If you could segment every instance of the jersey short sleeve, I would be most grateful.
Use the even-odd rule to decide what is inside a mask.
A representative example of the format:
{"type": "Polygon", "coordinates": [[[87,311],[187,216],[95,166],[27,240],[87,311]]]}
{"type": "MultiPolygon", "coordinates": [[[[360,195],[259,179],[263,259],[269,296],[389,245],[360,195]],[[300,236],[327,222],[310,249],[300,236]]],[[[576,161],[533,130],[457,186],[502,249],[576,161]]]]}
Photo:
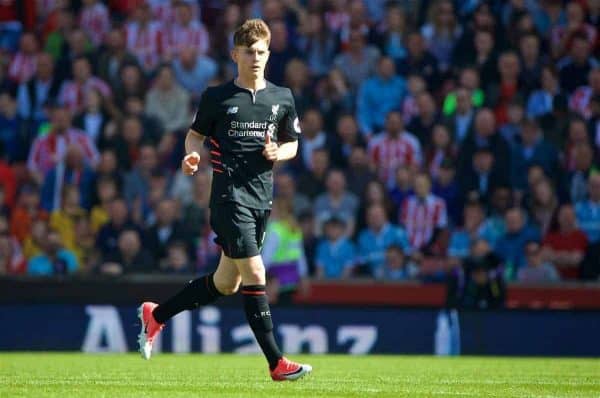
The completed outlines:
{"type": "Polygon", "coordinates": [[[204,136],[212,136],[214,131],[215,125],[216,102],[211,94],[212,90],[209,88],[203,92],[195,117],[190,128],[196,132],[204,136]]]}
{"type": "Polygon", "coordinates": [[[289,101],[284,118],[281,120],[278,133],[278,139],[283,142],[298,141],[301,131],[299,120],[295,106],[295,102],[290,90],[289,95],[289,101]]]}

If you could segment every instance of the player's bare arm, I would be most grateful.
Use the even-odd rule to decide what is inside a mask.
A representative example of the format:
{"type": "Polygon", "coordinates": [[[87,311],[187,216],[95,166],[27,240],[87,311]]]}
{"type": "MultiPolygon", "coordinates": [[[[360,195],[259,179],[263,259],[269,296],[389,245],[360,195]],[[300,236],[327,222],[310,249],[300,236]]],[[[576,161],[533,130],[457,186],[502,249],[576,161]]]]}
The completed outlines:
{"type": "Polygon", "coordinates": [[[267,159],[273,161],[283,161],[291,159],[295,157],[297,153],[298,147],[298,141],[287,142],[280,145],[276,143],[272,142],[270,137],[267,133],[267,136],[264,150],[263,151],[263,155],[267,159]]]}
{"type": "Polygon", "coordinates": [[[185,175],[193,175],[198,169],[198,165],[200,161],[200,154],[205,138],[206,137],[192,129],[189,129],[185,140],[185,145],[186,155],[182,161],[182,170],[185,175]]]}

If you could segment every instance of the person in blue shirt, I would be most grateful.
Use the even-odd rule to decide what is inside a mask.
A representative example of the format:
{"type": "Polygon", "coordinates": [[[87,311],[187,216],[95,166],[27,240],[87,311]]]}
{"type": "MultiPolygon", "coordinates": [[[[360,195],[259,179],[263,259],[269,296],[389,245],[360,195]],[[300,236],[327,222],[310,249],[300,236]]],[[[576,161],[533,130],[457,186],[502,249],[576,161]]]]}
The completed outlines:
{"type": "Polygon", "coordinates": [[[372,204],[367,211],[367,227],[361,231],[358,237],[358,258],[360,263],[366,265],[372,276],[378,275],[385,261],[385,253],[387,248],[393,245],[399,246],[405,253],[410,252],[410,246],[406,232],[401,228],[390,223],[384,207],[380,204],[372,204]]]}
{"type": "Polygon", "coordinates": [[[75,254],[70,251],[63,248],[60,235],[57,231],[50,230],[48,233],[46,242],[43,253],[33,257],[29,261],[27,265],[27,270],[28,274],[33,275],[51,276],[72,274],[78,269],[78,263],[75,254]]]}
{"type": "Polygon", "coordinates": [[[528,242],[541,240],[540,231],[535,227],[527,224],[526,215],[524,209],[515,207],[508,210],[505,215],[506,231],[504,235],[496,243],[494,252],[504,261],[505,275],[507,280],[515,280],[518,270],[526,264],[525,247],[528,242]]]}
{"type": "Polygon", "coordinates": [[[342,279],[350,277],[354,270],[356,251],[355,247],[351,240],[344,236],[346,226],[344,220],[334,216],[327,220],[324,225],[325,239],[319,243],[316,252],[316,275],[318,279],[342,279]]]}
{"type": "Polygon", "coordinates": [[[600,241],[600,174],[591,174],[588,180],[588,188],[589,196],[588,200],[583,201],[576,203],[575,208],[576,216],[579,227],[583,230],[589,240],[592,244],[600,241]]]}
{"type": "Polygon", "coordinates": [[[360,86],[357,97],[357,117],[362,132],[367,136],[379,133],[384,126],[387,113],[391,111],[400,109],[406,93],[406,84],[404,79],[396,74],[395,66],[393,60],[388,57],[381,57],[379,61],[376,75],[364,81],[360,86]]]}

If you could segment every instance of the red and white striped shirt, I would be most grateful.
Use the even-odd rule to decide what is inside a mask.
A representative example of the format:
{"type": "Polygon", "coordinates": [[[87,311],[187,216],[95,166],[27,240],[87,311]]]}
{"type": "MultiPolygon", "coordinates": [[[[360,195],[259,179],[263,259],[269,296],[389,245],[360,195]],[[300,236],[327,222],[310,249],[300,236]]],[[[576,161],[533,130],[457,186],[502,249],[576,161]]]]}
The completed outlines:
{"type": "Polygon", "coordinates": [[[89,90],[95,89],[99,91],[103,97],[111,97],[111,90],[109,85],[99,78],[92,76],[83,84],[73,81],[66,81],[63,85],[59,94],[59,102],[66,107],[74,114],[83,110],[85,103],[85,98],[89,90]]]}
{"type": "MultiPolygon", "coordinates": [[[[175,10],[171,0],[149,0],[148,2],[150,5],[154,19],[162,23],[166,27],[172,27],[176,23],[175,10]]],[[[197,2],[187,2],[191,7],[193,20],[200,20],[200,10],[198,6],[197,2]]]]}
{"type": "Polygon", "coordinates": [[[96,4],[83,8],[80,14],[80,25],[88,35],[93,44],[97,46],[101,44],[106,34],[111,28],[108,10],[105,5],[101,3],[96,3],[96,4]]]}
{"type": "Polygon", "coordinates": [[[11,61],[8,72],[8,77],[13,81],[19,84],[25,83],[31,79],[34,75],[36,71],[37,67],[37,54],[28,55],[21,52],[18,52],[11,61]]]}
{"type": "Polygon", "coordinates": [[[203,24],[193,20],[188,26],[174,25],[169,32],[167,41],[166,42],[167,47],[164,54],[168,57],[177,55],[184,48],[194,48],[199,55],[204,54],[208,51],[209,45],[209,35],[203,24]]]}
{"type": "Polygon", "coordinates": [[[151,22],[142,28],[137,22],[132,22],[127,25],[125,29],[127,48],[135,55],[142,66],[146,71],[150,71],[157,67],[161,59],[163,52],[165,37],[161,24],[158,22],[151,22]]]}
{"type": "Polygon", "coordinates": [[[575,90],[569,99],[569,108],[588,120],[591,116],[592,112],[590,106],[591,99],[593,95],[592,87],[586,86],[581,86],[575,90]]]}
{"type": "Polygon", "coordinates": [[[395,174],[398,167],[405,166],[415,166],[420,167],[422,163],[422,155],[420,143],[415,136],[405,131],[396,138],[391,138],[386,134],[382,133],[372,138],[369,144],[369,154],[375,165],[380,179],[387,185],[391,187],[395,186],[395,174]]]}
{"type": "Polygon", "coordinates": [[[430,193],[424,200],[414,195],[407,198],[403,201],[400,217],[400,223],[404,225],[408,235],[409,241],[412,247],[417,249],[421,248],[430,241],[436,228],[444,228],[447,224],[447,215],[446,204],[444,200],[430,193]]]}
{"type": "Polygon", "coordinates": [[[52,132],[47,135],[41,137],[37,137],[34,141],[28,159],[28,169],[34,172],[44,175],[54,167],[58,162],[62,160],[69,145],[73,144],[79,146],[83,152],[84,158],[91,166],[95,167],[99,160],[98,150],[88,137],[84,132],[75,128],[70,128],[64,134],[58,135],[52,132]]]}

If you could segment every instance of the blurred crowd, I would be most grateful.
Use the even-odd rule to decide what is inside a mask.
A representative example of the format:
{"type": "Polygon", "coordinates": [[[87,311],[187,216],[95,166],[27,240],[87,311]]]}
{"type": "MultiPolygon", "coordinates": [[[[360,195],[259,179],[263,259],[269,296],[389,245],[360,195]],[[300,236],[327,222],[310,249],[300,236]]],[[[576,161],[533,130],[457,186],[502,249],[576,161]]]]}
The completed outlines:
{"type": "Polygon", "coordinates": [[[220,251],[207,221],[211,176],[209,150],[204,155],[199,173],[187,178],[179,170],[184,138],[204,88],[232,79],[236,70],[229,57],[234,29],[246,18],[261,17],[270,25],[272,37],[267,79],[292,89],[303,130],[297,159],[276,167],[274,212],[266,238],[264,256],[272,282],[291,292],[306,278],[449,281],[458,300],[492,304],[502,298],[505,282],[545,283],[599,278],[600,268],[600,88],[599,42],[600,1],[520,0],[501,1],[225,0],[4,0],[0,6],[0,273],[47,275],[63,274],[198,273],[213,270],[220,251]]]}

